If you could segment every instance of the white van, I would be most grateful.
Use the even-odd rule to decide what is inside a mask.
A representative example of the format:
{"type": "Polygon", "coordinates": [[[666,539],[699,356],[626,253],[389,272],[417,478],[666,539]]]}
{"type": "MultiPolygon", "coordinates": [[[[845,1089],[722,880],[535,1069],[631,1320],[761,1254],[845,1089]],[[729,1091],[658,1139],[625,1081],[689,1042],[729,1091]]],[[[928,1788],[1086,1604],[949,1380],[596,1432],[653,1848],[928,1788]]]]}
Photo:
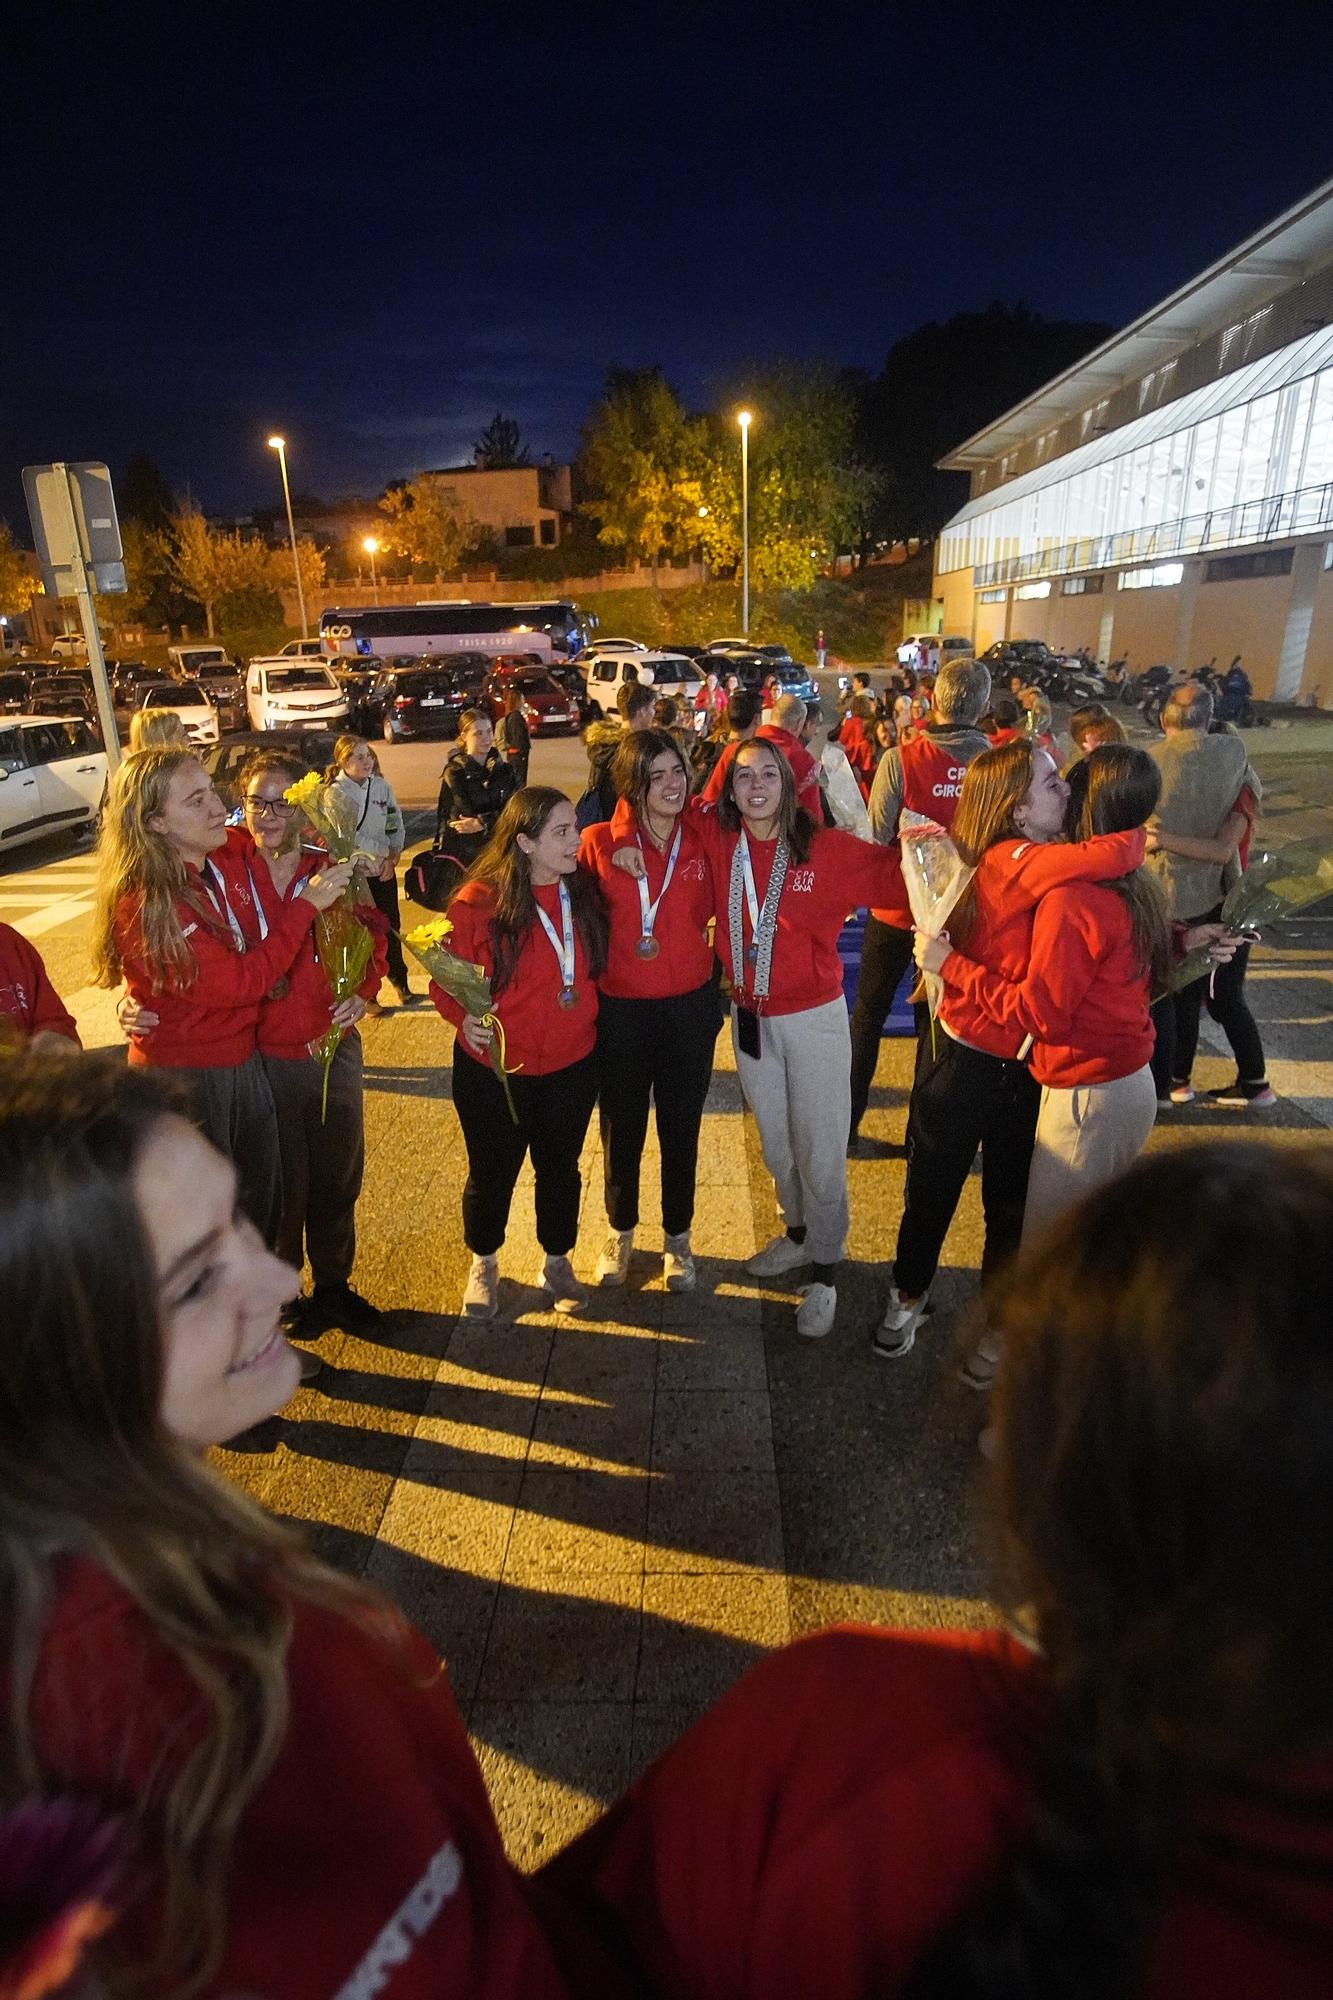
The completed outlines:
{"type": "Polygon", "coordinates": [[[617,696],[621,685],[636,681],[652,688],[657,695],[675,697],[691,704],[704,678],[697,665],[686,657],[664,651],[646,650],[622,654],[606,654],[599,648],[580,657],[577,665],[584,673],[588,700],[604,717],[618,714],[617,696]]]}
{"type": "Polygon", "coordinates": [[[222,644],[206,643],[173,645],[168,648],[168,659],[174,673],[196,679],[203,671],[231,671],[231,660],[222,644]]]}
{"type": "Polygon", "coordinates": [[[13,717],[0,726],[0,853],[58,831],[95,828],[107,786],[106,754],[85,722],[61,716],[45,717],[13,717]]]}
{"type": "Polygon", "coordinates": [[[350,715],[347,696],[327,664],[311,659],[298,660],[277,656],[251,659],[246,676],[246,703],[251,728],[256,732],[346,726],[350,715]]]}

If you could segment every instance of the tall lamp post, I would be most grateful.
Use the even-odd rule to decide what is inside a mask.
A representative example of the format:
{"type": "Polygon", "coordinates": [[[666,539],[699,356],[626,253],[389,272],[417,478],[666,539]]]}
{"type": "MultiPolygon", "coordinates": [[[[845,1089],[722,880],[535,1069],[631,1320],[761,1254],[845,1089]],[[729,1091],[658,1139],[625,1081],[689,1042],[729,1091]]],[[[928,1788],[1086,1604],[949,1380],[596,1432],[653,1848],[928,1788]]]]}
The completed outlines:
{"type": "Polygon", "coordinates": [[[741,437],[742,491],[742,636],[748,639],[749,627],[749,548],[748,525],[748,435],[752,416],[750,410],[742,409],[737,416],[741,437]]]}
{"type": "Polygon", "coordinates": [[[373,596],[376,605],[380,603],[376,564],[376,556],[381,544],[372,536],[366,536],[362,542],[362,547],[370,560],[373,596]]]}
{"type": "Polygon", "coordinates": [[[278,452],[285,501],[300,613],[303,640],[309,638],[309,629],[299,562],[285,452],[285,439],[279,435],[272,435],[267,440],[268,447],[278,452]]]}

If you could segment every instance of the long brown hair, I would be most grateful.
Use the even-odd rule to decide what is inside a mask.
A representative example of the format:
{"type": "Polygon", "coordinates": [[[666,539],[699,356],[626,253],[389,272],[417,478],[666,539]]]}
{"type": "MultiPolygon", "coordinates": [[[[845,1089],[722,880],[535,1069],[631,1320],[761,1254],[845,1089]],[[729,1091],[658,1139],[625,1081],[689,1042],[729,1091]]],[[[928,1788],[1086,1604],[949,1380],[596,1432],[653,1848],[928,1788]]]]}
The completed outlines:
{"type": "MultiPolygon", "coordinates": [[[[124,1776],[159,1918],[152,1966],[114,1965],[117,1981],[188,1996],[210,1984],[225,1948],[228,1869],[237,1826],[281,1747],[289,1715],[286,1652],[296,1598],[333,1608],[390,1638],[403,1631],[390,1608],[308,1556],[297,1534],[276,1522],[166,1430],[160,1416],[164,1362],[158,1280],[132,1183],[137,1161],[162,1119],[183,1114],[171,1083],[106,1056],[48,1057],[27,1053],[0,1059],[0,1291],[6,1306],[6,1338],[0,1342],[0,1677],[7,1689],[6,1727],[0,1738],[0,1802],[11,1804],[35,1788],[68,1784],[68,1760],[109,1725],[129,1736],[134,1717],[106,1713],[81,1732],[86,1687],[59,1683],[60,1655],[43,1660],[49,1617],[72,1559],[85,1559],[128,1597],[147,1635],[145,1672],[165,1654],[194,1692],[199,1727],[156,1745],[150,1776],[124,1776]]],[[[100,1949],[117,1958],[117,1932],[100,1949]]]]}
{"type": "Polygon", "coordinates": [[[813,818],[798,802],[794,776],[787,758],[778,746],[761,737],[753,737],[742,742],[727,766],[717,808],[718,825],[726,831],[736,833],[745,825],[734,797],[734,774],[741,755],[753,748],[765,749],[776,764],[779,776],[780,799],[777,817],[778,837],[784,841],[791,857],[798,864],[808,860],[818,826],[813,818]]]}
{"type": "Polygon", "coordinates": [[[165,837],[149,824],[165,807],[169,789],[178,772],[190,765],[204,770],[192,750],[156,749],[137,752],[124,759],[112,783],[97,846],[98,868],[91,943],[93,977],[98,986],[117,986],[124,973],[116,934],[116,913],[124,897],[136,896],[144,958],[159,989],[183,991],[198,973],[175,904],[188,885],[185,864],[165,837]]]}
{"type": "Polygon", "coordinates": [[[666,753],[674,754],[680,763],[685,780],[687,799],[692,782],[689,764],[676,737],[666,728],[653,728],[643,731],[627,732],[613,753],[611,764],[611,776],[617,795],[628,803],[642,824],[646,813],[651,781],[652,766],[657,757],[666,753]]]}
{"type": "MultiPolygon", "coordinates": [[[[1115,743],[1098,746],[1069,773],[1070,794],[1066,824],[1070,839],[1083,842],[1097,835],[1128,831],[1143,825],[1157,807],[1161,790],[1161,774],[1154,760],[1142,749],[1115,743]]],[[[1154,990],[1165,985],[1171,962],[1171,934],[1165,898],[1160,885],[1145,867],[1103,885],[1123,901],[1129,913],[1133,948],[1140,971],[1149,977],[1154,990]]]]}
{"type": "Polygon", "coordinates": [[[1143,1990],[1144,1965],[1176,1858],[1202,1832],[1218,1801],[1294,1761],[1325,1755],[1333,1726],[1333,1158],[1325,1151],[1218,1142],[1153,1155],[1086,1199],[997,1281],[987,1300],[988,1322],[1003,1343],[993,1414],[1003,1597],[1040,1646],[1034,1676],[1052,1702],[1039,1716],[1032,1828],[965,1912],[938,1938],[908,1984],[914,2000],[1125,2000],[1143,1990]]]}
{"type": "MultiPolygon", "coordinates": [[[[1022,838],[1013,816],[1033,784],[1039,747],[1024,735],[982,752],[968,764],[950,834],[958,853],[969,866],[976,868],[985,852],[1005,838],[1022,838]]],[[[949,936],[959,947],[965,947],[975,918],[975,885],[969,882],[949,918],[949,936]]]]}
{"type": "MultiPolygon", "coordinates": [[[[483,882],[492,889],[495,901],[491,933],[493,969],[491,984],[493,996],[498,997],[512,978],[522,944],[538,917],[528,857],[518,843],[518,835],[537,841],[556,807],[570,803],[564,792],[545,786],[529,786],[512,793],[500,814],[491,837],[463,880],[483,882]]],[[[605,967],[609,923],[599,887],[590,871],[578,867],[565,880],[569,890],[574,925],[582,943],[592,977],[597,978],[605,967]]]]}

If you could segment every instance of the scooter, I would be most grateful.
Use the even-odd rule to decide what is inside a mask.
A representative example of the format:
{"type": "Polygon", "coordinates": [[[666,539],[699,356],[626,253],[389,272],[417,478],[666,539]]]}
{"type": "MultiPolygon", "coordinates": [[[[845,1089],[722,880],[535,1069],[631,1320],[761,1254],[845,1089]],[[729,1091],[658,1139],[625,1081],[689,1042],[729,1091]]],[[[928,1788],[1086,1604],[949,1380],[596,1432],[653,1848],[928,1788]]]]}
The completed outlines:
{"type": "Polygon", "coordinates": [[[1066,699],[1077,704],[1114,701],[1121,697],[1121,685],[1119,679],[1110,678],[1105,670],[1085,654],[1077,666],[1071,666],[1066,682],[1066,699]]]}

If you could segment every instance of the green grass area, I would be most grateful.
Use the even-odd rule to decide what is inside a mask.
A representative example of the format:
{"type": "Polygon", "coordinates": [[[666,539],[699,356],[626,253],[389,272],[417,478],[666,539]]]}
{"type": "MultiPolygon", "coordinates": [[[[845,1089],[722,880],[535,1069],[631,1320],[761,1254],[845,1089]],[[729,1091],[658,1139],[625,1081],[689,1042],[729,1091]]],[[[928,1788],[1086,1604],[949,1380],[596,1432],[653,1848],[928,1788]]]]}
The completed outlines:
{"type": "MultiPolygon", "coordinates": [[[[901,637],[904,599],[930,594],[929,569],[915,563],[848,581],[823,580],[806,591],[775,590],[756,593],[751,600],[750,636],[757,643],[785,643],[796,658],[812,659],[816,631],[823,627],[831,652],[852,663],[878,663],[890,658],[901,637]]],[[[707,644],[712,639],[740,634],[740,592],[733,580],[677,590],[634,589],[581,594],[579,604],[599,617],[601,633],[638,639],[660,648],[679,643],[707,644]]]]}

